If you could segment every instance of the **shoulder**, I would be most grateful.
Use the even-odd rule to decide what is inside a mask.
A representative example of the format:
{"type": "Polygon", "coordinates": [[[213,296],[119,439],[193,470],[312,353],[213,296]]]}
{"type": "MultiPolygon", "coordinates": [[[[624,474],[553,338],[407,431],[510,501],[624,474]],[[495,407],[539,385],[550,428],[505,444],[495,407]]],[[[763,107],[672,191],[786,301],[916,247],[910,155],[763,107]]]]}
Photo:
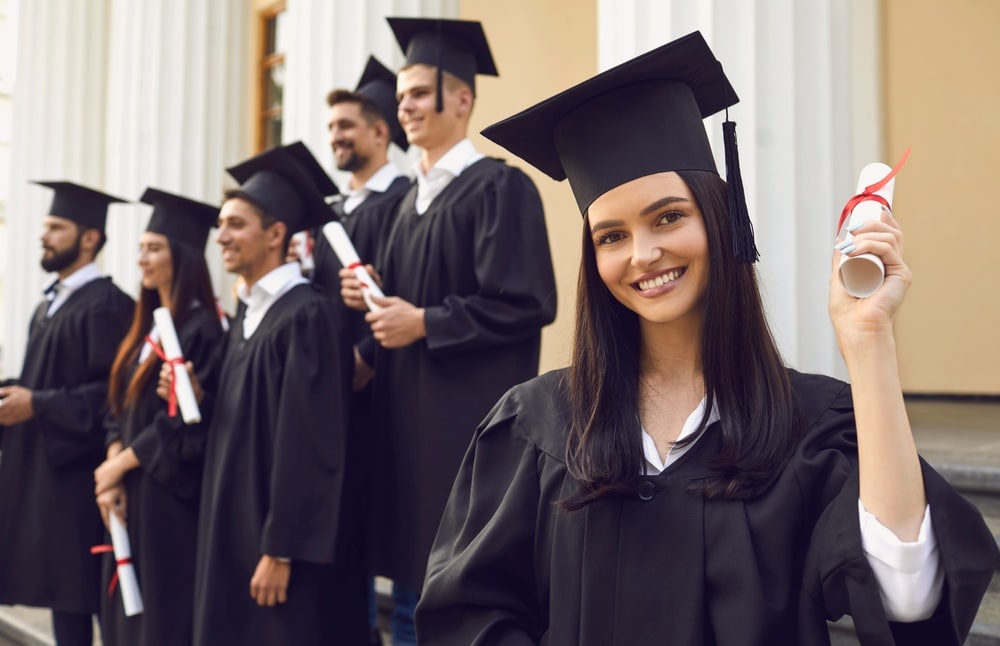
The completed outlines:
{"type": "Polygon", "coordinates": [[[198,335],[204,337],[222,336],[224,334],[218,313],[215,309],[214,304],[206,306],[200,303],[193,307],[191,312],[184,326],[185,330],[189,330],[198,335]]]}
{"type": "Polygon", "coordinates": [[[134,306],[134,301],[112,281],[111,277],[101,277],[90,282],[80,288],[81,295],[85,295],[85,301],[92,309],[116,314],[126,311],[130,311],[134,306]]]}
{"type": "Polygon", "coordinates": [[[826,375],[803,373],[789,369],[789,377],[801,420],[807,428],[811,428],[820,422],[831,413],[838,413],[851,412],[853,408],[850,386],[845,382],[826,375]]]}
{"type": "Polygon", "coordinates": [[[548,372],[511,388],[498,402],[485,421],[482,430],[483,435],[502,429],[508,429],[515,437],[532,444],[551,457],[561,462],[565,461],[565,451],[569,413],[569,404],[563,383],[569,371],[563,369],[548,372]]]}

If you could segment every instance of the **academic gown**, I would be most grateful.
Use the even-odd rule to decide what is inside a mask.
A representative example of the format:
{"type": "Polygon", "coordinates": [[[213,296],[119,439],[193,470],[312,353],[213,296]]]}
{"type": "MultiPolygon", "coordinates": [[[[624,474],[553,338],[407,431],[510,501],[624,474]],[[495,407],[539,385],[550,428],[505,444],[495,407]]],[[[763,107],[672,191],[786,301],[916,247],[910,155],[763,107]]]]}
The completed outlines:
{"type": "MultiPolygon", "coordinates": [[[[197,306],[176,330],[185,360],[192,362],[205,395],[199,407],[203,422],[185,426],[179,410],[174,418],[168,416],[168,404],[156,394],[160,362],[156,366],[139,398],[117,417],[109,415],[105,421],[109,443],[121,439],[124,448],[132,448],[141,464],[129,472],[125,476],[127,515],[126,525],[132,551],[132,558],[144,604],[144,613],[131,617],[125,617],[120,591],[103,595],[102,632],[104,646],[180,646],[191,643],[198,507],[206,434],[211,417],[214,400],[211,394],[224,351],[225,337],[215,308],[197,306]]],[[[104,589],[108,587],[115,571],[113,554],[107,554],[104,565],[104,589]]],[[[135,365],[125,379],[128,384],[139,364],[135,365]]]]}
{"type": "Polygon", "coordinates": [[[427,337],[401,349],[378,349],[375,360],[376,472],[373,533],[370,537],[375,571],[418,591],[423,581],[427,558],[451,485],[475,428],[506,389],[537,375],[541,328],[555,319],[556,291],[542,207],[535,187],[524,173],[495,159],[483,158],[466,169],[439,194],[422,216],[415,211],[416,185],[406,194],[386,244],[381,262],[385,292],[424,308],[427,337]]]}
{"type": "Polygon", "coordinates": [[[341,616],[336,599],[344,594],[334,561],[343,472],[348,378],[343,369],[340,322],[332,315],[328,298],[306,283],[292,288],[272,305],[248,340],[243,338],[243,304],[231,328],[220,376],[215,409],[207,441],[199,516],[194,601],[194,645],[355,644],[352,630],[367,635],[366,617],[341,616]],[[262,554],[292,559],[287,602],[272,608],[258,606],[249,595],[250,580],[262,554]]]}
{"type": "MultiPolygon", "coordinates": [[[[368,497],[377,479],[373,463],[374,445],[372,413],[372,387],[370,382],[363,390],[351,393],[349,401],[349,430],[345,452],[345,470],[338,541],[338,550],[350,555],[341,572],[346,584],[357,592],[340,603],[342,612],[368,616],[368,584],[366,527],[372,510],[368,497]]],[[[344,213],[341,203],[333,205],[362,262],[374,264],[397,210],[399,203],[412,181],[407,176],[399,176],[381,193],[373,192],[349,214],[344,213]]],[[[344,323],[347,337],[350,341],[342,355],[346,370],[353,374],[353,347],[358,347],[368,365],[374,365],[375,344],[369,324],[364,319],[365,313],[346,307],[340,295],[340,279],[338,273],[343,266],[319,229],[315,237],[313,283],[322,287],[330,299],[336,314],[344,323]]]]}
{"type": "Polygon", "coordinates": [[[102,423],[110,366],[131,320],[134,302],[107,278],[96,279],[75,290],[49,319],[45,314],[50,302],[42,301],[31,322],[20,384],[33,391],[34,418],[4,429],[0,450],[0,603],[47,607],[66,612],[95,613],[99,608],[100,558],[90,555],[90,547],[102,542],[104,529],[94,498],[94,470],[103,460],[105,435],[102,423]]]}
{"type": "Polygon", "coordinates": [[[857,445],[849,386],[827,377],[790,373],[806,431],[791,458],[762,495],[750,500],[707,500],[687,490],[690,484],[711,474],[708,463],[721,447],[717,422],[686,453],[660,475],[639,478],[634,494],[603,499],[575,512],[562,511],[554,503],[580,490],[564,463],[569,407],[557,371],[513,389],[499,402],[476,435],[457,478],[429,563],[428,576],[415,620],[421,645],[535,644],[601,646],[657,642],[675,645],[760,646],[774,644],[830,644],[826,622],[851,613],[862,644],[962,644],[998,562],[997,546],[978,511],[923,462],[924,482],[946,581],[942,602],[932,619],[910,625],[887,622],[874,576],[862,550],[858,514],[857,445]]]}

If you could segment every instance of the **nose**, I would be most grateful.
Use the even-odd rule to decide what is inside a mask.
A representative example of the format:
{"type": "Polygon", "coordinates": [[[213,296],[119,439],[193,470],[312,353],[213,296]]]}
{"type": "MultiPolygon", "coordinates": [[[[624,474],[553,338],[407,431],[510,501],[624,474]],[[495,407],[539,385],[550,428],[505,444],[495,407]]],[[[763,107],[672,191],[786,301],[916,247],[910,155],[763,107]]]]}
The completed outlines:
{"type": "Polygon", "coordinates": [[[222,226],[218,228],[216,237],[215,239],[216,243],[223,246],[228,243],[230,237],[226,226],[222,226]]]}
{"type": "Polygon", "coordinates": [[[653,236],[644,235],[636,233],[633,237],[633,246],[632,263],[634,266],[643,268],[651,266],[660,260],[664,254],[663,250],[659,243],[653,236]]]}

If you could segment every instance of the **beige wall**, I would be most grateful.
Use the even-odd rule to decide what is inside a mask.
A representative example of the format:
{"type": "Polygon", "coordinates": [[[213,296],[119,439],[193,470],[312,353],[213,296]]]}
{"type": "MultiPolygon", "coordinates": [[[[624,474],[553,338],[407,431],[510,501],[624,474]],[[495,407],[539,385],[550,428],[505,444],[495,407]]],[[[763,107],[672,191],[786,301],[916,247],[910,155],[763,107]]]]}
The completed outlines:
{"type": "Polygon", "coordinates": [[[1000,291],[997,259],[1000,255],[1000,219],[996,206],[997,177],[1000,166],[1000,93],[996,65],[1000,58],[1000,2],[988,0],[884,0],[886,104],[886,162],[892,164],[908,144],[914,151],[896,182],[895,211],[906,233],[906,257],[915,277],[897,328],[904,391],[917,393],[1000,394],[1000,291]]]}
{"type": "Polygon", "coordinates": [[[576,279],[580,256],[581,220],[567,182],[556,183],[478,134],[485,127],[596,73],[597,69],[597,0],[460,0],[460,18],[482,21],[500,74],[499,78],[477,77],[477,102],[470,129],[474,143],[486,155],[507,158],[508,162],[525,170],[538,186],[545,208],[548,232],[556,274],[559,306],[556,322],[543,331],[541,371],[568,365],[571,341],[576,279]]]}

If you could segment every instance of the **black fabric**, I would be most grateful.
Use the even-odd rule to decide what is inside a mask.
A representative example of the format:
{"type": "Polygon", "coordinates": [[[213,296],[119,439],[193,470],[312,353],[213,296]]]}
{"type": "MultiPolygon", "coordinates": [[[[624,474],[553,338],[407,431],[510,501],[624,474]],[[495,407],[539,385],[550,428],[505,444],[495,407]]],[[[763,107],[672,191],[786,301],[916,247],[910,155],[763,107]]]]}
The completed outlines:
{"type": "Polygon", "coordinates": [[[448,72],[467,83],[475,95],[475,78],[476,74],[498,76],[498,72],[481,23],[477,21],[451,20],[432,18],[409,18],[387,17],[388,22],[399,45],[405,55],[405,65],[423,64],[438,68],[448,72]]]}
{"type": "Polygon", "coordinates": [[[215,226],[218,217],[219,207],[150,187],[141,196],[140,201],[154,207],[147,224],[146,231],[157,233],[186,244],[199,251],[203,251],[208,238],[209,230],[215,226]]]}
{"type": "MultiPolygon", "coordinates": [[[[137,401],[124,410],[119,418],[109,415],[104,421],[110,441],[121,440],[124,448],[132,447],[141,465],[127,473],[124,479],[127,509],[127,527],[135,570],[144,604],[144,613],[131,617],[125,617],[120,591],[102,597],[103,646],[148,646],[191,643],[198,505],[206,436],[212,413],[214,388],[225,345],[225,336],[215,309],[198,306],[177,331],[184,358],[195,366],[198,380],[206,394],[200,406],[202,423],[185,425],[181,416],[169,417],[166,402],[155,393],[160,362],[137,401]]],[[[103,566],[104,589],[108,587],[116,569],[113,554],[107,554],[103,566]]]]}
{"type": "Polygon", "coordinates": [[[89,553],[90,547],[103,541],[103,526],[94,498],[94,471],[104,457],[103,411],[107,394],[107,379],[114,356],[131,320],[134,302],[107,278],[98,278],[75,290],[50,318],[33,318],[19,384],[33,391],[34,419],[4,429],[0,452],[0,603],[50,607],[62,611],[92,614],[99,610],[99,559],[89,553]]]}
{"type": "Polygon", "coordinates": [[[116,203],[124,203],[128,201],[104,193],[95,189],[68,181],[32,181],[32,183],[54,190],[53,199],[47,214],[71,220],[86,228],[94,228],[103,232],[105,228],[108,205],[116,203]]]}
{"type": "Polygon", "coordinates": [[[56,611],[52,611],[52,617],[53,635],[58,646],[93,646],[93,620],[91,614],[56,611]]]}
{"type": "Polygon", "coordinates": [[[366,617],[344,613],[335,600],[351,594],[342,590],[338,567],[346,556],[338,550],[337,538],[344,470],[349,376],[343,368],[347,339],[325,296],[310,285],[299,285],[286,292],[270,309],[249,339],[242,338],[244,307],[240,307],[230,332],[206,448],[199,517],[194,602],[194,645],[206,646],[220,644],[271,644],[362,643],[367,634],[366,617]],[[291,575],[287,602],[274,608],[259,607],[249,595],[249,583],[261,555],[291,558],[291,575]]]}
{"type": "Polygon", "coordinates": [[[398,120],[397,112],[398,102],[396,98],[396,75],[377,59],[371,55],[367,62],[361,78],[356,86],[355,93],[365,97],[374,104],[389,127],[389,139],[404,151],[408,150],[409,144],[405,134],[398,120]]]}
{"type": "Polygon", "coordinates": [[[404,199],[378,266],[383,271],[384,291],[425,309],[426,338],[399,350],[378,349],[375,360],[376,472],[372,504],[376,514],[370,538],[374,571],[418,591],[422,585],[427,557],[451,484],[475,427],[500,395],[510,387],[537,374],[541,328],[554,320],[556,308],[555,286],[542,206],[534,186],[522,172],[493,159],[481,159],[458,176],[434,201],[422,216],[414,211],[415,184],[404,199]]]}
{"type": "Polygon", "coordinates": [[[561,384],[564,373],[555,371],[512,390],[496,405],[477,433],[460,470],[429,561],[427,581],[416,614],[421,645],[549,644],[608,645],[647,643],[652,637],[674,645],[758,646],[762,644],[829,645],[827,622],[851,613],[863,645],[893,644],[893,636],[922,635],[926,644],[960,644],[999,560],[994,539],[976,510],[924,464],[925,485],[946,578],[946,596],[934,617],[918,624],[894,625],[886,620],[874,577],[863,554],[859,529],[856,438],[849,386],[831,378],[790,373],[807,432],[768,490],[753,500],[708,501],[689,491],[691,483],[710,474],[708,463],[720,448],[717,424],[710,426],[700,440],[662,474],[645,478],[633,495],[603,499],[577,512],[565,512],[553,504],[578,490],[579,485],[567,472],[564,458],[569,409],[561,384]]]}

